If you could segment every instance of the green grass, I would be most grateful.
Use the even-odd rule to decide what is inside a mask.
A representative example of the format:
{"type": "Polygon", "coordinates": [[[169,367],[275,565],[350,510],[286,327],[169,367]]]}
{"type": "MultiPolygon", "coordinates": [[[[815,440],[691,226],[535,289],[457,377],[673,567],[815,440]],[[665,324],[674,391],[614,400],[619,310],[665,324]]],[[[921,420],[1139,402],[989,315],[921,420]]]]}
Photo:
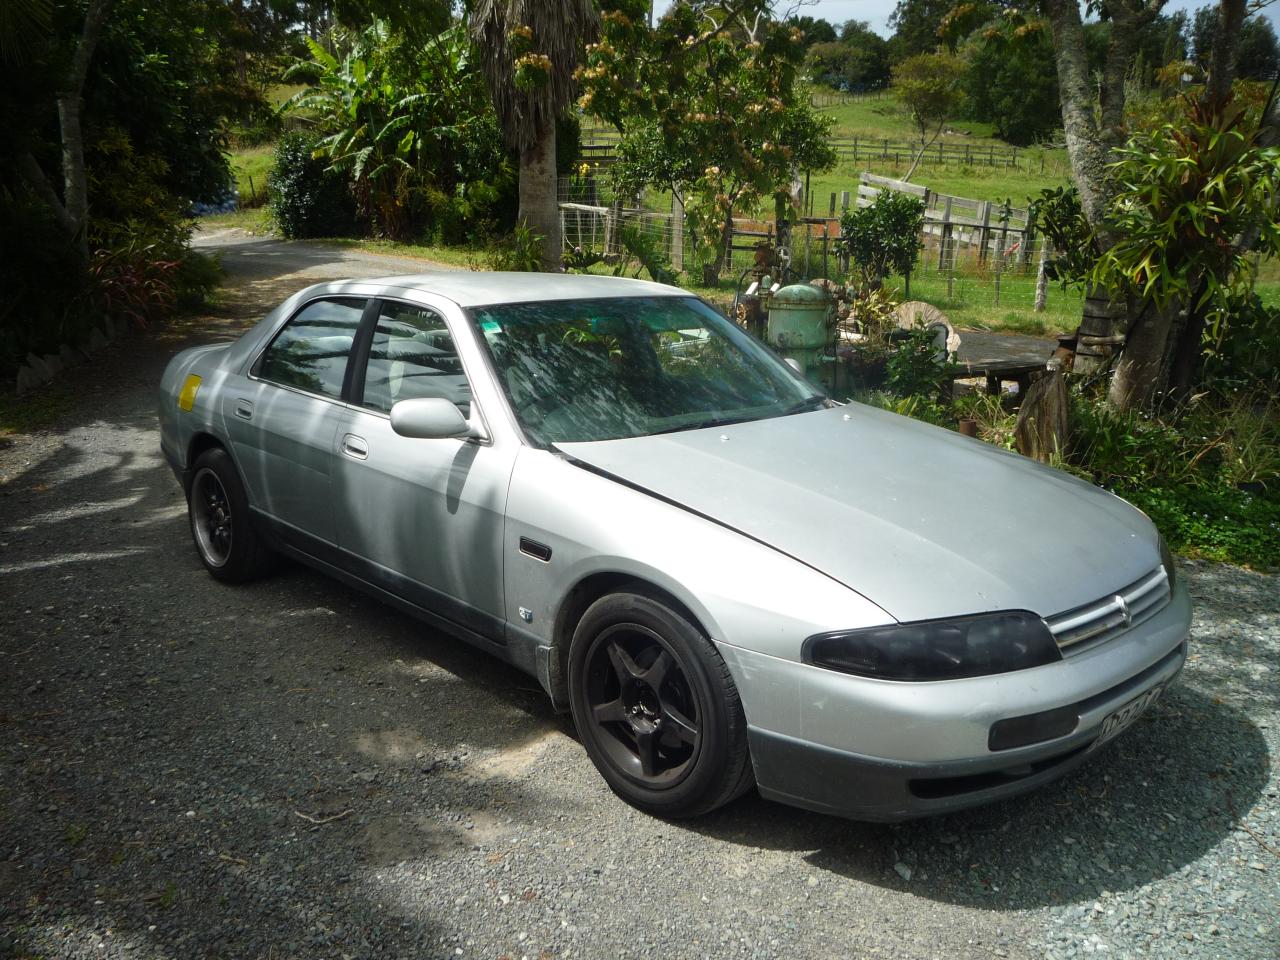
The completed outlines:
{"type": "Polygon", "coordinates": [[[1254,290],[1264,305],[1273,308],[1280,308],[1280,259],[1274,258],[1269,258],[1259,263],[1254,290]]]}
{"type": "Polygon", "coordinates": [[[273,165],[275,148],[273,143],[256,146],[237,148],[229,152],[231,164],[242,206],[256,206],[265,202],[267,193],[267,176],[273,165]]]}
{"type": "Polygon", "coordinates": [[[267,92],[267,99],[273,104],[278,107],[284,103],[293,96],[307,88],[302,84],[296,84],[278,83],[272,85],[267,92]]]}
{"type": "MultiPolygon", "coordinates": [[[[862,99],[835,106],[818,108],[818,114],[832,117],[835,121],[833,132],[838,137],[863,137],[909,141],[918,139],[918,132],[899,100],[893,94],[882,97],[862,99]]],[[[1005,145],[995,137],[993,125],[967,120],[957,120],[948,124],[940,139],[949,143],[960,143],[1005,145]]]]}
{"type": "MultiPolygon", "coordinates": [[[[989,278],[969,272],[959,272],[953,280],[949,297],[946,277],[935,274],[911,277],[909,299],[922,300],[939,307],[956,327],[1049,336],[1074,329],[1079,324],[1083,302],[1079,293],[1050,284],[1046,301],[1046,311],[1038,313],[1034,310],[1035,276],[1005,276],[1001,278],[1000,302],[996,303],[994,282],[989,278]]],[[[905,300],[901,280],[895,277],[893,284],[905,300]]]]}
{"type": "Polygon", "coordinates": [[[240,209],[231,213],[215,214],[199,218],[198,222],[201,228],[207,230],[227,228],[236,228],[244,230],[253,235],[264,235],[272,232],[270,213],[267,206],[247,209],[240,209]]]}
{"type": "Polygon", "coordinates": [[[487,251],[482,247],[463,247],[426,243],[402,243],[380,239],[354,238],[332,238],[316,241],[321,243],[395,256],[415,258],[456,267],[478,270],[488,270],[487,251]]]}

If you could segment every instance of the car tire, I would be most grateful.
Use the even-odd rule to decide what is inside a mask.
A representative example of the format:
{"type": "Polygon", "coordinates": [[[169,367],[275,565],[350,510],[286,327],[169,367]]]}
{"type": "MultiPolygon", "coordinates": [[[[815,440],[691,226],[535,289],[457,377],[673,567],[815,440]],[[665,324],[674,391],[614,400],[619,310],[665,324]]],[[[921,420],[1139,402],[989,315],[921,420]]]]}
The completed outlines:
{"type": "Polygon", "coordinates": [[[570,704],[577,730],[592,761],[614,792],[631,805],[650,813],[673,818],[696,816],[724,805],[749,790],[754,783],[748,748],[745,714],[727,666],[707,636],[687,617],[638,585],[633,590],[606,595],[587,608],[574,633],[568,657],[570,704]]]}
{"type": "Polygon", "coordinates": [[[223,448],[212,448],[201,454],[193,465],[187,492],[189,521],[197,554],[208,572],[218,580],[229,583],[244,583],[263,576],[273,568],[276,556],[253,528],[247,496],[238,472],[229,454],[223,448]]]}

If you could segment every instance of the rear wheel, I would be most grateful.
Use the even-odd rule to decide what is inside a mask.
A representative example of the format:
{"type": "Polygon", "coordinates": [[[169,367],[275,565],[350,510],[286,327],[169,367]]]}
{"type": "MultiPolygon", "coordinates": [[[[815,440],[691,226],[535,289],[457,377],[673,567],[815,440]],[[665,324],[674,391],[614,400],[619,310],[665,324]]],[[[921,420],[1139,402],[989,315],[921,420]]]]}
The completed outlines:
{"type": "Polygon", "coordinates": [[[728,669],[708,638],[689,619],[645,592],[624,592],[602,597],[587,610],[574,633],[569,660],[570,701],[575,724],[591,758],[612,789],[628,803],[655,814],[674,817],[692,816],[717,808],[745,792],[752,785],[744,712],[728,669]]]}
{"type": "Polygon", "coordinates": [[[212,448],[200,455],[194,463],[188,493],[189,520],[197,553],[208,572],[219,580],[232,583],[246,582],[265,574],[273,566],[274,556],[252,527],[245,490],[230,456],[222,448],[212,448]]]}

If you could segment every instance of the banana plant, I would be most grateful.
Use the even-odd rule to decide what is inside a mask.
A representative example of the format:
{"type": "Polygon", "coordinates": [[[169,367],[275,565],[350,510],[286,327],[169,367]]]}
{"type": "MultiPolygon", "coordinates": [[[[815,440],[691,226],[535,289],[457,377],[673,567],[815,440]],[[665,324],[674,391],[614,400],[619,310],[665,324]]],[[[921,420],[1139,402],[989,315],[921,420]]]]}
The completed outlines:
{"type": "Polygon", "coordinates": [[[448,159],[448,146],[464,138],[465,128],[477,118],[475,89],[479,83],[469,62],[469,46],[463,27],[455,26],[428,41],[425,50],[401,51],[402,40],[381,20],[358,31],[342,31],[332,37],[337,54],[308,38],[311,59],[292,66],[284,78],[305,81],[309,86],[289,100],[285,109],[315,126],[322,135],[316,146],[316,157],[327,159],[331,169],[349,175],[358,204],[389,238],[406,239],[412,230],[411,201],[414,191],[430,184],[448,159]]]}

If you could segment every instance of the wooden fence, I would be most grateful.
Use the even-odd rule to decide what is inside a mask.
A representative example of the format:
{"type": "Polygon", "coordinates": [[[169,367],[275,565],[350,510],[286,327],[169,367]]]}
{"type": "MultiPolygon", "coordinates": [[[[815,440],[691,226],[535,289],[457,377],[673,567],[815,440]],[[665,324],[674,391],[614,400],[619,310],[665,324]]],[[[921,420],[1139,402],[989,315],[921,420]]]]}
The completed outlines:
{"type": "MultiPolygon", "coordinates": [[[[1027,157],[1016,147],[939,142],[926,150],[923,161],[929,163],[1002,168],[1014,168],[1027,157]]],[[[831,144],[840,160],[855,163],[874,160],[891,161],[898,165],[908,164],[915,158],[920,146],[908,142],[874,138],[833,138],[831,144]]],[[[580,154],[581,161],[604,167],[616,162],[617,134],[600,130],[584,131],[580,154]]],[[[1041,153],[1040,162],[1043,169],[1044,157],[1041,153]]]]}
{"type": "MultiPolygon", "coordinates": [[[[920,242],[925,247],[920,271],[953,274],[962,259],[981,272],[993,273],[999,303],[999,276],[1004,273],[1036,271],[1045,252],[1043,243],[1038,244],[1028,210],[1003,203],[952,196],[934,191],[925,186],[863,173],[855,189],[830,194],[825,211],[816,211],[818,197],[807,197],[804,216],[793,226],[790,243],[794,260],[802,258],[809,273],[820,260],[822,275],[828,275],[828,258],[836,256],[833,243],[840,235],[840,215],[854,205],[865,208],[887,189],[919,196],[926,204],[920,242]]],[[[661,241],[677,268],[682,268],[689,243],[685,221],[678,209],[669,214],[616,204],[608,205],[589,202],[560,202],[566,245],[617,253],[619,225],[629,223],[661,241]]],[[[756,244],[763,240],[775,241],[773,223],[763,220],[736,218],[729,246],[730,261],[736,266],[749,263],[756,244]]],[[[569,200],[570,192],[562,189],[562,199],[569,200]]]]}

